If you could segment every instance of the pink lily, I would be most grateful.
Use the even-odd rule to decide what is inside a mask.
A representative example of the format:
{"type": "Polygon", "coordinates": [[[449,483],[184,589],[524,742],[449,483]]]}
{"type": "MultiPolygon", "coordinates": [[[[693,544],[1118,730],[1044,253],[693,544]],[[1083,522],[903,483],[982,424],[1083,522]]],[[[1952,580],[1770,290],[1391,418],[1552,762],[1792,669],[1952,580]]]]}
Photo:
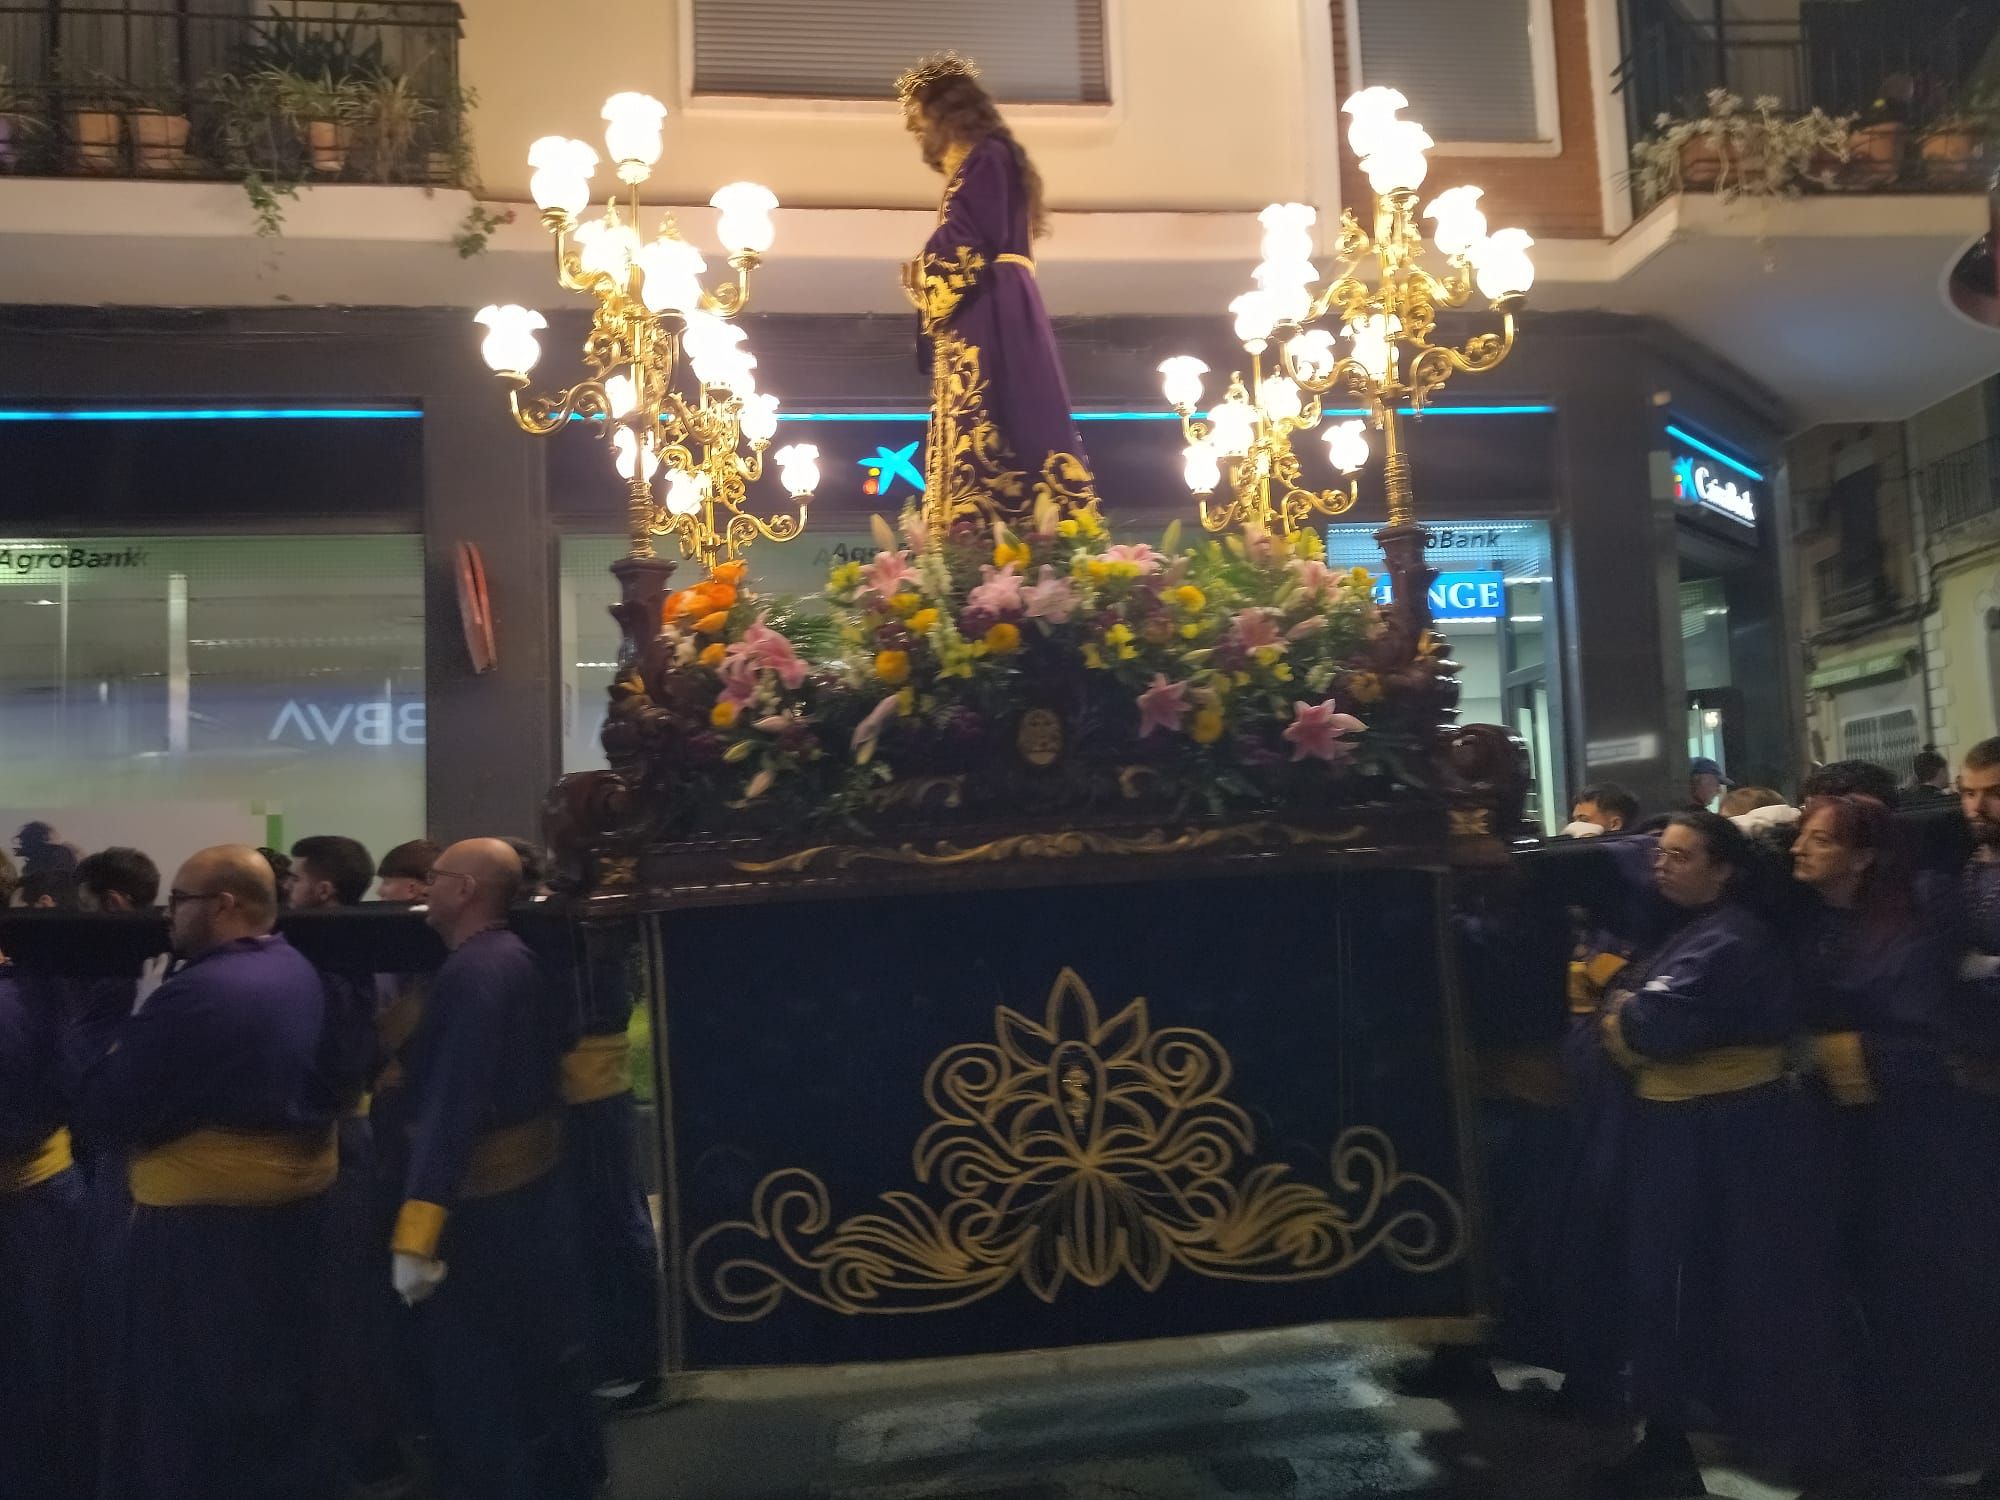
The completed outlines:
{"type": "Polygon", "coordinates": [[[747,700],[754,685],[756,672],[774,671],[785,688],[798,689],[809,671],[787,638],[766,624],[767,616],[761,614],[739,640],[730,644],[719,672],[728,693],[739,702],[747,700]]]}
{"type": "Polygon", "coordinates": [[[1025,614],[1031,618],[1039,618],[1058,625],[1067,623],[1078,606],[1079,601],[1069,580],[1058,576],[1054,568],[1045,564],[1040,571],[1040,581],[1021,590],[1025,614]]]}
{"type": "Polygon", "coordinates": [[[896,715],[899,706],[898,695],[891,694],[881,699],[856,727],[850,740],[850,748],[858,750],[865,744],[871,744],[876,741],[887,722],[896,715]]]}
{"type": "Polygon", "coordinates": [[[885,549],[877,552],[874,558],[862,571],[862,579],[866,586],[886,599],[897,592],[904,582],[917,576],[907,553],[885,549]]]}
{"type": "Polygon", "coordinates": [[[1285,639],[1289,642],[1295,642],[1316,633],[1325,628],[1327,622],[1325,615],[1313,615],[1299,622],[1285,632],[1285,639]]]}
{"type": "Polygon", "coordinates": [[[1170,682],[1162,673],[1155,673],[1150,686],[1136,697],[1140,713],[1138,737],[1145,738],[1156,728],[1179,732],[1183,718],[1191,711],[1187,700],[1188,684],[1184,682],[1170,682]]]}
{"type": "Polygon", "coordinates": [[[1103,555],[1106,561],[1129,562],[1137,565],[1142,575],[1158,572],[1165,560],[1148,543],[1133,544],[1117,544],[1107,547],[1103,555]]]}
{"type": "Polygon", "coordinates": [[[1244,525],[1243,539],[1249,560],[1259,566],[1268,566],[1276,559],[1276,545],[1270,533],[1262,527],[1253,523],[1244,525]]]}
{"type": "Polygon", "coordinates": [[[1283,738],[1293,745],[1292,761],[1315,757],[1336,764],[1353,754],[1354,748],[1343,738],[1366,728],[1362,721],[1350,715],[1336,712],[1334,702],[1328,700],[1318,704],[1294,701],[1294,722],[1283,731],[1283,738]]]}
{"type": "Polygon", "coordinates": [[[1289,567],[1308,596],[1315,598],[1322,596],[1329,588],[1336,575],[1325,563],[1315,559],[1297,558],[1290,562],[1289,567]]]}
{"type": "Polygon", "coordinates": [[[1239,644],[1247,650],[1271,647],[1283,651],[1285,643],[1278,630],[1271,610],[1259,607],[1242,609],[1234,617],[1234,627],[1239,644]]]}
{"type": "Polygon", "coordinates": [[[912,552],[921,553],[929,540],[929,530],[921,512],[914,507],[904,509],[900,517],[900,526],[912,552]]]}
{"type": "Polygon", "coordinates": [[[968,591],[966,602],[969,608],[987,611],[996,616],[1020,613],[1024,606],[1022,590],[1024,581],[1018,575],[1015,563],[1010,562],[997,570],[991,565],[981,565],[983,582],[968,591]]]}
{"type": "Polygon", "coordinates": [[[755,800],[768,790],[775,781],[775,773],[767,767],[759,770],[745,788],[744,801],[755,800]]]}

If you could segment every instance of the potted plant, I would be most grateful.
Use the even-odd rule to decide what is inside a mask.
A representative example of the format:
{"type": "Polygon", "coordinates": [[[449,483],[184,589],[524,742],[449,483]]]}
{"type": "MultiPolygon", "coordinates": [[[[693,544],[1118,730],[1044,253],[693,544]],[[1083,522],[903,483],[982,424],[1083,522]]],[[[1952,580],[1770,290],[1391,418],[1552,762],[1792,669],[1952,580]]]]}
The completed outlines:
{"type": "Polygon", "coordinates": [[[58,57],[57,74],[64,103],[72,168],[83,175],[115,175],[121,167],[126,92],[118,82],[96,69],[74,70],[58,57]]]}
{"type": "Polygon", "coordinates": [[[304,138],[312,170],[323,176],[338,177],[345,173],[359,115],[362,84],[354,79],[338,79],[326,72],[311,76],[279,71],[271,80],[283,112],[304,138]]]}
{"type": "Polygon", "coordinates": [[[434,186],[476,188],[478,177],[472,146],[471,113],[478,101],[476,89],[453,83],[444,91],[438,108],[422,133],[424,154],[423,181],[434,186]]]}
{"type": "Polygon", "coordinates": [[[205,150],[242,186],[251,205],[260,236],[274,236],[282,231],[283,198],[294,198],[307,165],[298,130],[284,109],[285,75],[274,70],[262,69],[246,74],[227,74],[214,78],[203,89],[203,138],[205,150]]]}
{"type": "Polygon", "coordinates": [[[1951,183],[1969,182],[1988,153],[2000,115],[2000,91],[1971,90],[1935,121],[1919,138],[1918,149],[1926,177],[1951,183]]]}
{"type": "Polygon", "coordinates": [[[369,175],[378,182],[404,181],[413,173],[418,139],[438,113],[438,106],[420,93],[407,75],[386,72],[356,85],[353,117],[367,153],[369,175]]]}
{"type": "Polygon", "coordinates": [[[1798,117],[1781,114],[1776,98],[1760,95],[1747,110],[1740,98],[1720,89],[1708,93],[1706,115],[1690,119],[1658,116],[1654,134],[1634,146],[1631,173],[1643,209],[1681,190],[1715,190],[1727,201],[1746,194],[1766,198],[1796,194],[1808,183],[1829,181],[1835,164],[1845,159],[1849,144],[1849,119],[1830,117],[1818,108],[1798,117]]]}
{"type": "Polygon", "coordinates": [[[1861,113],[1850,131],[1847,164],[1840,178],[1844,186],[1865,189],[1888,185],[1901,176],[1909,139],[1908,106],[1902,88],[1891,83],[1866,111],[1861,113]]]}
{"type": "Polygon", "coordinates": [[[182,94],[177,89],[159,88],[141,91],[134,101],[127,119],[134,151],[134,168],[142,175],[165,176],[180,175],[185,171],[189,156],[188,145],[191,123],[182,94]]]}
{"type": "Polygon", "coordinates": [[[23,143],[44,131],[46,121],[32,108],[37,101],[37,94],[14,83],[4,65],[0,65],[0,171],[12,171],[16,168],[23,143]]]}

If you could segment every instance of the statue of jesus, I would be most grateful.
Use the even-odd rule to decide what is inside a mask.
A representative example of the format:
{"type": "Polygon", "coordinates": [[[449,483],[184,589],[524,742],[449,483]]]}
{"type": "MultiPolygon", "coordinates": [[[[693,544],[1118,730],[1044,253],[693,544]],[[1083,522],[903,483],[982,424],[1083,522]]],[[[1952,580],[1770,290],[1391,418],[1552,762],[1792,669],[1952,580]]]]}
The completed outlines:
{"type": "Polygon", "coordinates": [[[920,256],[904,267],[904,288],[920,317],[920,358],[928,362],[933,385],[924,514],[936,526],[968,513],[982,519],[1021,520],[1045,497],[1064,511],[1094,502],[1094,480],[1075,424],[1051,324],[1036,282],[1031,242],[1048,229],[1041,178],[966,59],[947,54],[910,68],[897,82],[907,127],[920,141],[924,161],[945,178],[937,225],[920,256]]]}

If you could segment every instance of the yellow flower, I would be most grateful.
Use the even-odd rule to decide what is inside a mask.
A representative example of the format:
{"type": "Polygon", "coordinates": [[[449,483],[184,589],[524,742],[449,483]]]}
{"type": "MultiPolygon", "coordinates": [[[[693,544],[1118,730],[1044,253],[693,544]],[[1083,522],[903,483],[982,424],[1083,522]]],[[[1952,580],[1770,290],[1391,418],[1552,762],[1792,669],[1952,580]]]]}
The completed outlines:
{"type": "Polygon", "coordinates": [[[1076,520],[1072,518],[1066,518],[1057,523],[1057,532],[1059,536],[1072,539],[1078,537],[1080,529],[1076,520]]]}
{"type": "Polygon", "coordinates": [[[1200,626],[1193,622],[1183,623],[1179,628],[1179,633],[1184,639],[1193,640],[1200,635],[1200,626]]]}
{"type": "Polygon", "coordinates": [[[1349,696],[1361,703],[1375,703],[1383,697],[1383,687],[1378,675],[1371,672],[1359,672],[1351,675],[1348,680],[1347,689],[1349,696]]]}
{"type": "Polygon", "coordinates": [[[1136,657],[1137,651],[1132,643],[1134,638],[1130,629],[1124,623],[1120,622],[1111,626],[1105,633],[1105,643],[1113,648],[1117,659],[1122,660],[1130,660],[1136,657]]]}
{"type": "Polygon", "coordinates": [[[1021,639],[1019,629],[1011,623],[1003,621],[995,624],[986,631],[983,640],[988,650],[996,654],[1008,654],[1018,649],[1021,639]]]}
{"type": "Polygon", "coordinates": [[[1173,598],[1179,606],[1190,613],[1199,611],[1207,604],[1206,596],[1200,588],[1190,584],[1181,586],[1174,591],[1173,598]]]}
{"type": "Polygon", "coordinates": [[[1212,744],[1223,734],[1224,720],[1222,711],[1215,706],[1198,710],[1191,720],[1189,734],[1198,744],[1212,744]]]}
{"type": "Polygon", "coordinates": [[[907,616],[917,609],[921,602],[920,595],[906,591],[897,593],[889,599],[888,603],[897,614],[907,616]]]}
{"type": "Polygon", "coordinates": [[[716,610],[697,620],[694,627],[699,633],[710,634],[718,633],[726,627],[728,616],[726,610],[716,610]]]}
{"type": "Polygon", "coordinates": [[[897,694],[897,707],[899,716],[906,717],[913,715],[915,711],[916,697],[913,687],[904,686],[897,694]]]}
{"type": "Polygon", "coordinates": [[[1268,646],[1262,646],[1255,649],[1253,654],[1258,664],[1267,668],[1277,661],[1281,653],[1276,647],[1268,646]]]}
{"type": "Polygon", "coordinates": [[[875,674],[881,681],[893,685],[903,683],[908,679],[910,666],[908,652],[892,649],[878,652],[874,661],[875,674]]]}
{"type": "Polygon", "coordinates": [[[907,625],[912,632],[920,636],[928,634],[938,619],[938,610],[928,607],[917,611],[908,618],[907,625]]]}
{"type": "Polygon", "coordinates": [[[1293,670],[1290,664],[1285,662],[1280,662],[1271,669],[1273,677],[1280,682],[1290,682],[1293,678],[1293,670]]]}
{"type": "Polygon", "coordinates": [[[1101,518],[1093,507],[1087,507],[1077,513],[1075,519],[1076,533],[1091,539],[1099,539],[1107,534],[1101,518]]]}
{"type": "Polygon", "coordinates": [[[861,580],[862,566],[859,562],[849,562],[838,565],[830,571],[827,589],[831,592],[843,592],[858,586],[861,580]]]}
{"type": "Polygon", "coordinates": [[[728,729],[736,723],[740,713],[740,706],[733,699],[719,699],[710,710],[709,719],[712,726],[719,729],[728,729]]]}
{"type": "Polygon", "coordinates": [[[1373,585],[1373,576],[1366,567],[1356,566],[1349,571],[1348,580],[1354,587],[1369,589],[1372,593],[1373,585]]]}
{"type": "Polygon", "coordinates": [[[1102,670],[1105,665],[1098,647],[1094,644],[1085,644],[1082,649],[1083,660],[1088,668],[1102,670]]]}
{"type": "Polygon", "coordinates": [[[1249,673],[1245,671],[1238,671],[1233,674],[1233,681],[1235,686],[1247,686],[1250,682],[1251,678],[1249,673]]]}
{"type": "Polygon", "coordinates": [[[1287,547],[1296,556],[1313,560],[1321,560],[1324,555],[1324,546],[1318,534],[1310,528],[1301,528],[1290,533],[1287,538],[1287,547]]]}
{"type": "Polygon", "coordinates": [[[1026,568],[1031,559],[1030,548],[1024,543],[1016,542],[1010,545],[1004,541],[995,545],[993,557],[995,567],[1004,567],[1011,562],[1022,568],[1026,568]]]}
{"type": "Polygon", "coordinates": [[[715,668],[720,666],[726,655],[726,648],[722,642],[713,642],[699,653],[698,660],[703,667],[715,668]]]}

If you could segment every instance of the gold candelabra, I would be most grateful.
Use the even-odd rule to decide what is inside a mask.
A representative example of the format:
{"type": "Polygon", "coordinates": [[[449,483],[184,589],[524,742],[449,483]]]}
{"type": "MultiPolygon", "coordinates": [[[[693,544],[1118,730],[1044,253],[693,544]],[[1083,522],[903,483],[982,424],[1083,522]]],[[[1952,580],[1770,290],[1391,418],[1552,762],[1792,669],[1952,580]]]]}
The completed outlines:
{"type": "Polygon", "coordinates": [[[1448,188],[1424,208],[1421,218],[1435,221],[1434,244],[1447,269],[1441,275],[1428,268],[1417,206],[1432,141],[1418,124],[1397,117],[1408,101],[1394,89],[1370,87],[1348,99],[1349,140],[1376,197],[1372,233],[1364,231],[1351,210],[1344,211],[1335,250],[1341,271],[1315,294],[1318,273],[1311,262],[1315,209],[1302,203],[1273,204],[1260,215],[1264,233],[1255,289],[1231,302],[1236,335],[1252,358],[1250,384],[1234,373],[1224,399],[1198,418],[1205,364],[1189,356],[1176,356],[1160,366],[1166,397],[1182,416],[1187,478],[1209,531],[1240,524],[1288,533],[1316,513],[1332,517],[1354,506],[1359,485],[1316,491],[1302,486],[1292,436],[1319,427],[1325,413],[1320,397],[1340,386],[1356,397],[1366,416],[1331,425],[1325,433],[1334,467],[1354,476],[1370,457],[1363,422],[1383,433],[1388,529],[1403,532],[1416,527],[1407,446],[1400,425],[1405,407],[1417,414],[1453,374],[1491,371],[1513,348],[1516,312],[1533,282],[1532,239],[1521,229],[1487,230],[1478,187],[1448,188]],[[1501,323],[1458,344],[1438,340],[1440,314],[1466,307],[1478,292],[1501,323]],[[1208,498],[1227,478],[1230,499],[1211,508],[1208,498]],[[1359,269],[1370,258],[1376,263],[1372,283],[1359,269]]]}
{"type": "Polygon", "coordinates": [[[528,394],[529,374],[540,355],[536,332],[548,326],[540,312],[514,304],[484,307],[475,318],[488,329],[481,355],[509,387],[510,410],[524,431],[547,436],[579,418],[599,423],[626,491],[630,556],[653,558],[653,537],[672,535],[684,554],[710,569],[760,536],[780,543],[800,536],[818,476],[816,448],[796,443],[774,454],[782,485],[798,508],[767,519],[748,508],[748,487],[764,477],[764,453],[778,426],[777,399],[756,389],[753,357],[735,320],[749,302],[749,278],[773,240],[774,195],[759,185],[743,182],[723,186],[710,200],[733,279],[704,288],[705,259],[665,213],[655,239],[642,240],[640,188],[661,156],[665,107],[647,95],[621,92],[604,105],[606,147],[619,179],[600,216],[578,222],[589,202],[599,154],[586,142],[547,136],[530,147],[531,192],[554,242],[559,286],[594,298],[593,315],[582,349],[587,378],[553,394],[528,394]]]}

